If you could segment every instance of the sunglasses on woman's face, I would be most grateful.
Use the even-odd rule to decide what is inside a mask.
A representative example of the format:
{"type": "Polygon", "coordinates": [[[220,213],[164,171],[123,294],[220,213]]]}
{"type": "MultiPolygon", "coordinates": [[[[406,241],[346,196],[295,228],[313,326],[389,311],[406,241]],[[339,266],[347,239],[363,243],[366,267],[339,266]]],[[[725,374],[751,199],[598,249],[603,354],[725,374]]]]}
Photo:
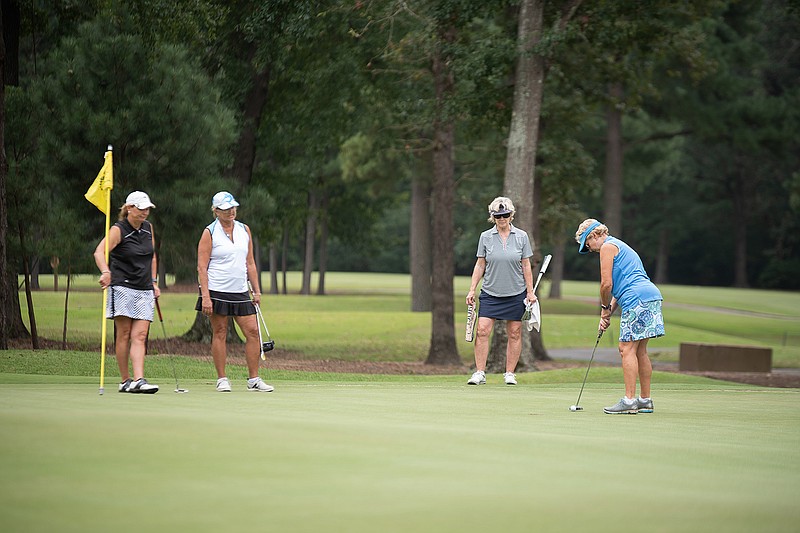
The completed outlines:
{"type": "Polygon", "coordinates": [[[509,218],[511,215],[511,213],[507,213],[503,214],[497,214],[493,215],[495,219],[504,218],[509,218]]]}

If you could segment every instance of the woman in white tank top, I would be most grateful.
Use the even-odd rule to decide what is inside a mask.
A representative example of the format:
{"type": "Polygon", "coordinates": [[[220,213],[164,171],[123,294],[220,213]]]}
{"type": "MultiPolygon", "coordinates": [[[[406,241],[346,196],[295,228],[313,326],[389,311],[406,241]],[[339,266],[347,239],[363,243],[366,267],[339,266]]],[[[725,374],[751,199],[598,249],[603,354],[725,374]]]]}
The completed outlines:
{"type": "Polygon", "coordinates": [[[230,382],[226,375],[226,344],[228,317],[232,316],[246,337],[245,352],[249,375],[247,390],[259,392],[273,392],[273,387],[262,381],[258,374],[260,353],[258,325],[255,306],[260,304],[261,297],[258,271],[255,264],[251,234],[248,226],[236,220],[238,203],[230,193],[223,191],[216,194],[212,200],[212,210],[216,219],[204,229],[198,247],[198,277],[201,292],[195,308],[210,318],[212,329],[212,355],[218,376],[216,389],[221,392],[231,392],[230,382]],[[248,280],[252,288],[252,299],[248,291],[248,280]]]}

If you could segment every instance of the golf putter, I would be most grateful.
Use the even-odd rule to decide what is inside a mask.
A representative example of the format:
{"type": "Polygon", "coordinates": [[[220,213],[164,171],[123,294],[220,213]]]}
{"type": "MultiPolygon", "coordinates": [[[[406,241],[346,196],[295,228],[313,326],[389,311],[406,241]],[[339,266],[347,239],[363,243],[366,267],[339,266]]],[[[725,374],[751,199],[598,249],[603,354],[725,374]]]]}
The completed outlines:
{"type": "MultiPolygon", "coordinates": [[[[171,356],[169,359],[170,361],[172,370],[176,385],[175,393],[189,393],[188,389],[183,389],[179,387],[179,385],[175,365],[173,360],[171,356]]],[[[165,343],[168,343],[168,341],[165,327],[162,313],[160,307],[159,301],[156,297],[155,303],[161,325],[165,343]]]]}
{"type": "Polygon", "coordinates": [[[574,412],[583,410],[583,407],[580,407],[579,404],[581,397],[592,362],[597,348],[599,344],[601,338],[604,332],[603,330],[599,330],[596,342],[591,355],[590,359],[577,400],[575,405],[570,406],[570,411],[574,412]]]}
{"type": "MultiPolygon", "coordinates": [[[[257,316],[259,321],[258,328],[259,340],[260,356],[262,360],[266,360],[265,353],[274,349],[274,342],[271,337],[259,305],[253,302],[255,307],[257,316]],[[264,342],[261,330],[262,325],[267,336],[268,340],[264,342]]],[[[249,281],[247,282],[250,289],[251,295],[255,294],[249,281]]]]}

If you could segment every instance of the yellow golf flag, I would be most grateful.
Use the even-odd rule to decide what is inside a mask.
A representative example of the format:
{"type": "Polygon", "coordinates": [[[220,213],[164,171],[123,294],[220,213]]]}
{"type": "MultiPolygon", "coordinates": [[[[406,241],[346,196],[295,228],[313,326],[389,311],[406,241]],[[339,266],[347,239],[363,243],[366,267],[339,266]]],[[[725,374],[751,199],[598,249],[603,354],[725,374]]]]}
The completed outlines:
{"type": "Polygon", "coordinates": [[[113,188],[113,173],[112,152],[109,145],[109,149],[105,154],[105,160],[104,164],[93,183],[85,194],[85,198],[94,205],[102,212],[107,215],[110,208],[110,192],[113,188]]]}

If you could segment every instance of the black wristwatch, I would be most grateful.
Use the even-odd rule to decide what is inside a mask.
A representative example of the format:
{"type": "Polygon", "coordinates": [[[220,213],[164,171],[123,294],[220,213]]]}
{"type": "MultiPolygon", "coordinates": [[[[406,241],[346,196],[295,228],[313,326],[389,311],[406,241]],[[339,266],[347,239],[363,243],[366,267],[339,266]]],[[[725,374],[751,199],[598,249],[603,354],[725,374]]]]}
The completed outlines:
{"type": "Polygon", "coordinates": [[[611,304],[607,305],[605,305],[601,304],[601,308],[605,310],[611,310],[611,304]]]}

